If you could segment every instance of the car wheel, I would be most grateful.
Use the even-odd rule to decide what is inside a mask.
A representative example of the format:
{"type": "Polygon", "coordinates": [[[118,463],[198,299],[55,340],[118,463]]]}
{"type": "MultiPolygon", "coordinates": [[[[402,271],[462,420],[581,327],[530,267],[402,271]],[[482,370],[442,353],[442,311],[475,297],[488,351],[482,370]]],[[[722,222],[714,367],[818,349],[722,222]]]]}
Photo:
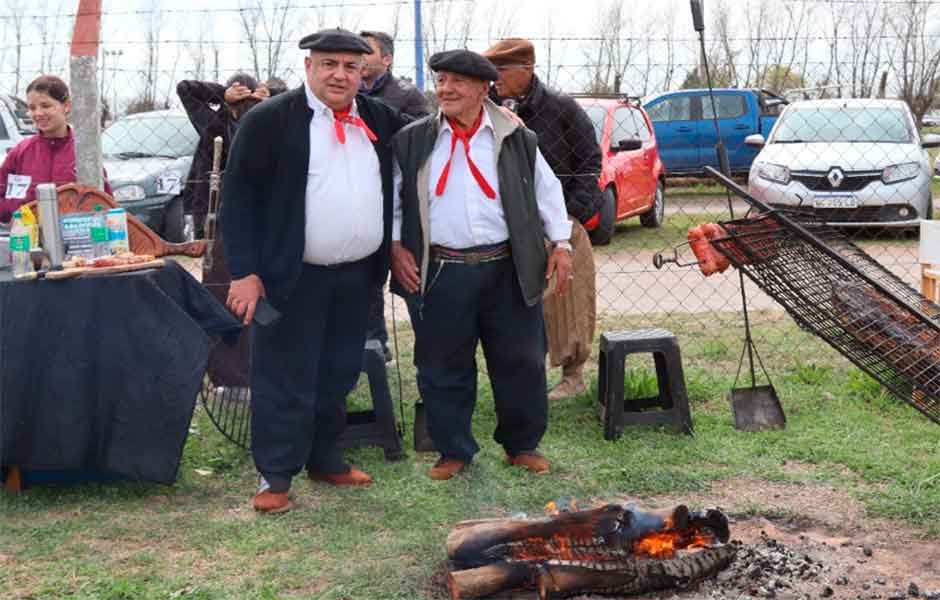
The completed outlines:
{"type": "Polygon", "coordinates": [[[588,233],[593,245],[600,246],[609,244],[612,237],[616,218],[616,210],[617,200],[616,195],[612,187],[607,187],[603,193],[603,201],[600,210],[599,223],[595,229],[588,233]]]}
{"type": "Polygon", "coordinates": [[[641,224],[646,227],[655,228],[661,226],[664,220],[664,187],[662,182],[658,180],[652,208],[646,213],[642,214],[640,217],[641,224]]]}
{"type": "Polygon", "coordinates": [[[179,196],[172,200],[166,206],[164,210],[163,229],[163,236],[167,241],[176,243],[185,241],[184,228],[184,215],[183,198],[179,196]]]}

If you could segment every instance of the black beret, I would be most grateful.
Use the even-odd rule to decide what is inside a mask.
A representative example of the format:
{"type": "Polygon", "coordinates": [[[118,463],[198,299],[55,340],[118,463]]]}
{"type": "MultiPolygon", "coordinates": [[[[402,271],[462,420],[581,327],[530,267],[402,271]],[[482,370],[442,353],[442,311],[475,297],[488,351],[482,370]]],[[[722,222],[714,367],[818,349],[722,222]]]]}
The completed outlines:
{"type": "Polygon", "coordinates": [[[499,79],[499,74],[492,62],[480,54],[463,49],[440,52],[432,55],[429,60],[429,66],[434,72],[447,71],[486,81],[495,81],[499,79]]]}
{"type": "Polygon", "coordinates": [[[350,31],[339,28],[325,29],[306,36],[301,39],[298,45],[300,49],[321,52],[343,52],[365,54],[373,54],[371,46],[360,36],[350,31]]]}

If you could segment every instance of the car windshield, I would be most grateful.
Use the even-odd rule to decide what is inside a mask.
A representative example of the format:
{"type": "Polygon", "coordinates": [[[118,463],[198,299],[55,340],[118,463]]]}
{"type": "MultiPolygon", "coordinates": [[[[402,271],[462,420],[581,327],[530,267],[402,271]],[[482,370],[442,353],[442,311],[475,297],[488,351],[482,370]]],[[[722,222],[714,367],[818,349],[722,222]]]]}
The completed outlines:
{"type": "Polygon", "coordinates": [[[172,158],[194,155],[198,140],[198,135],[186,117],[182,116],[168,116],[161,118],[127,118],[116,121],[102,133],[102,151],[104,155],[122,158],[163,157],[172,158]]]}
{"type": "Polygon", "coordinates": [[[913,143],[913,135],[909,128],[904,109],[889,107],[846,107],[822,107],[792,108],[783,115],[778,123],[771,143],[825,143],[848,142],[886,143],[913,143]]]}

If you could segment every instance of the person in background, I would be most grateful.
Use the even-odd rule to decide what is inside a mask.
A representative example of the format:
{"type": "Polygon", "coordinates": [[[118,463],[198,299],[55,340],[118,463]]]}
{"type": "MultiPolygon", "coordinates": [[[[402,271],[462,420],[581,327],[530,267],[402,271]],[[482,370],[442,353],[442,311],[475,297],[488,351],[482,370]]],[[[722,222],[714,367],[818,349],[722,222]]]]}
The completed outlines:
{"type": "MultiPolygon", "coordinates": [[[[76,159],[74,137],[68,119],[72,106],[69,89],[63,80],[53,75],[42,75],[31,82],[26,90],[29,114],[37,127],[37,134],[24,139],[9,151],[0,167],[0,222],[9,222],[13,213],[22,205],[35,199],[36,185],[44,183],[53,183],[59,185],[76,182],[76,159]]],[[[103,175],[104,189],[110,196],[112,191],[105,171],[103,175]]]]}
{"type": "Polygon", "coordinates": [[[367,473],[346,463],[337,443],[346,425],[346,397],[360,376],[365,340],[370,291],[388,276],[393,200],[393,157],[389,141],[406,122],[400,113],[382,102],[358,95],[363,55],[373,51],[360,36],[342,29],[328,29],[303,37],[298,46],[311,53],[305,58],[305,85],[281,94],[248,112],[233,143],[222,185],[222,228],[226,259],[233,277],[226,304],[246,325],[251,323],[259,302],[269,303],[282,315],[278,321],[251,324],[251,363],[252,453],[261,481],[251,504],[258,512],[275,513],[290,509],[289,492],[293,476],[305,468],[310,479],[342,486],[368,485],[373,481],[367,473]]]}
{"type": "Polygon", "coordinates": [[[277,77],[270,77],[265,84],[271,97],[273,97],[288,90],[287,84],[281,79],[277,77]]]}
{"type": "Polygon", "coordinates": [[[575,276],[569,294],[551,296],[544,301],[544,308],[551,366],[562,366],[562,380],[548,393],[551,401],[586,393],[583,370],[593,344],[596,321],[596,289],[594,256],[588,231],[597,226],[603,197],[597,182],[601,168],[601,155],[591,120],[577,102],[569,96],[546,88],[534,73],[535,52],[531,41],[511,37],[498,42],[483,53],[493,62],[499,73],[499,78],[491,90],[491,98],[499,104],[514,104],[518,115],[538,136],[538,145],[546,160],[563,184],[566,207],[572,224],[572,257],[575,276]]]}
{"type": "Polygon", "coordinates": [[[214,138],[220,135],[223,139],[221,164],[224,169],[229,147],[243,115],[256,104],[269,97],[268,88],[263,84],[259,85],[254,77],[245,73],[236,73],[223,85],[212,82],[185,80],[178,83],[177,93],[190,120],[199,135],[199,141],[183,191],[185,211],[193,216],[196,238],[202,238],[205,234],[204,230],[209,198],[209,175],[212,168],[214,138]]]}
{"type": "MultiPolygon", "coordinates": [[[[388,34],[377,31],[364,31],[360,34],[372,48],[373,53],[365,56],[365,60],[360,91],[364,95],[379,99],[407,115],[417,118],[427,115],[429,111],[427,99],[416,87],[395,77],[391,72],[394,55],[394,41],[388,34]]],[[[390,361],[393,357],[388,347],[388,333],[384,316],[384,284],[372,289],[367,339],[375,339],[381,343],[386,361],[390,361]]]]}
{"type": "Polygon", "coordinates": [[[570,231],[561,185],[537,148],[536,135],[502,112],[487,96],[491,82],[499,77],[494,65],[480,55],[464,49],[433,54],[428,64],[434,72],[440,112],[409,125],[393,138],[393,146],[401,172],[392,231],[393,291],[406,298],[415,335],[414,357],[419,391],[425,403],[429,434],[441,456],[427,475],[434,480],[448,480],[465,469],[479,449],[470,427],[477,396],[476,348],[482,343],[496,408],[497,426],[493,437],[504,449],[508,463],[541,475],[550,471],[550,462],[536,450],[547,427],[546,350],[541,300],[548,280],[555,282],[554,293],[565,294],[571,276],[570,231]],[[554,244],[550,252],[545,246],[545,237],[554,244]]]}

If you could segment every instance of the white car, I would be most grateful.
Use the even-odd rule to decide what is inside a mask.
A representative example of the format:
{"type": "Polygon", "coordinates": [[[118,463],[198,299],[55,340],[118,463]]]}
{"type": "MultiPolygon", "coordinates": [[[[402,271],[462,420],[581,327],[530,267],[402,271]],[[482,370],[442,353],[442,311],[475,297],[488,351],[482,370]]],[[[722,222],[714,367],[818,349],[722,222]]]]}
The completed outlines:
{"type": "Polygon", "coordinates": [[[915,227],[921,219],[932,218],[933,204],[930,188],[931,162],[925,148],[940,147],[940,136],[932,134],[921,137],[908,106],[903,101],[879,99],[829,99],[794,102],[784,110],[766,141],[759,135],[748,136],[746,143],[761,148],[749,172],[749,190],[754,197],[772,206],[805,210],[831,224],[846,227],[886,226],[893,227],[915,227]]]}
{"type": "Polygon", "coordinates": [[[35,127],[28,113],[27,105],[21,100],[11,95],[0,94],[0,163],[4,159],[7,152],[24,138],[35,133],[35,127]]]}

